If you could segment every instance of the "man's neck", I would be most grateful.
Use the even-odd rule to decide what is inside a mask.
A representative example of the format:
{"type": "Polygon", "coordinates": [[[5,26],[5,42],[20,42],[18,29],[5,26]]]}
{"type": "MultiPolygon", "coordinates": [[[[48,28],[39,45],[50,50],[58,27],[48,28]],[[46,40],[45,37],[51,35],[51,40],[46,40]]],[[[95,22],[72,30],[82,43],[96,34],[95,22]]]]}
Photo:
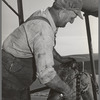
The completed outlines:
{"type": "Polygon", "coordinates": [[[57,28],[57,24],[58,18],[57,20],[58,16],[57,18],[57,13],[53,7],[49,8],[50,13],[56,26],[57,28]]]}

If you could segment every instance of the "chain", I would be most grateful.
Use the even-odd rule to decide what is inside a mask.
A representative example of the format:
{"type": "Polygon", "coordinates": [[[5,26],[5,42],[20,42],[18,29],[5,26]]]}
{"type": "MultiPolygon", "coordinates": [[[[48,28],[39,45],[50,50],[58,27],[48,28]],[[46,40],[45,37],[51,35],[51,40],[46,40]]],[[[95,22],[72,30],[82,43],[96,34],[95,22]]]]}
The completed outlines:
{"type": "Polygon", "coordinates": [[[76,100],[81,100],[81,80],[80,82],[81,78],[81,74],[83,73],[79,72],[76,77],[76,100]]]}
{"type": "Polygon", "coordinates": [[[81,91],[82,93],[81,88],[81,77],[83,73],[82,73],[84,70],[84,66],[79,65],[77,69],[78,70],[78,74],[76,76],[76,100],[81,100],[81,91]]]}

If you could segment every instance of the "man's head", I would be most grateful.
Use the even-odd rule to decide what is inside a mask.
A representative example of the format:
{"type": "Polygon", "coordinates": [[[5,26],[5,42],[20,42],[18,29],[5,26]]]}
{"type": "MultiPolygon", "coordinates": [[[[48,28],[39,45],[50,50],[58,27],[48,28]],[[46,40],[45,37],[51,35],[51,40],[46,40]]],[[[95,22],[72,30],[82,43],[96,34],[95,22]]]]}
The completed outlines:
{"type": "Polygon", "coordinates": [[[59,21],[58,22],[58,23],[55,24],[59,26],[56,27],[64,27],[68,22],[73,23],[73,22],[76,17],[77,16],[78,16],[82,19],[83,19],[81,14],[82,4],[82,0],[55,0],[54,4],[53,2],[53,7],[56,11],[55,12],[57,16],[55,17],[58,17],[54,19],[59,21]],[[58,16],[57,14],[58,12],[58,16]]]}
{"type": "Polygon", "coordinates": [[[55,0],[55,2],[53,4],[54,7],[59,9],[59,8],[68,10],[73,11],[82,19],[83,19],[81,13],[82,5],[82,3],[83,5],[82,0],[55,0]]]}

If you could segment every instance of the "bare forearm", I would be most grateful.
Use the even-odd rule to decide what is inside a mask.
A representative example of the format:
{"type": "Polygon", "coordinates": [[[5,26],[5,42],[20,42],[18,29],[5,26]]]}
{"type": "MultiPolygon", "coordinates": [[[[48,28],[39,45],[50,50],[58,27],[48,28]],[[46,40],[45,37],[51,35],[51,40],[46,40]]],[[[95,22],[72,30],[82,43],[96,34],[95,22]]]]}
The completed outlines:
{"type": "Polygon", "coordinates": [[[71,61],[75,61],[75,59],[65,56],[65,57],[60,56],[60,55],[54,48],[53,51],[54,59],[61,63],[66,63],[71,61]]]}
{"type": "Polygon", "coordinates": [[[54,59],[55,59],[61,63],[62,63],[62,55],[61,57],[55,49],[53,49],[53,51],[54,59]]]}
{"type": "Polygon", "coordinates": [[[65,94],[65,95],[70,93],[70,87],[63,81],[62,81],[58,75],[56,75],[53,80],[52,80],[49,82],[45,84],[52,89],[53,89],[58,92],[65,94]]]}

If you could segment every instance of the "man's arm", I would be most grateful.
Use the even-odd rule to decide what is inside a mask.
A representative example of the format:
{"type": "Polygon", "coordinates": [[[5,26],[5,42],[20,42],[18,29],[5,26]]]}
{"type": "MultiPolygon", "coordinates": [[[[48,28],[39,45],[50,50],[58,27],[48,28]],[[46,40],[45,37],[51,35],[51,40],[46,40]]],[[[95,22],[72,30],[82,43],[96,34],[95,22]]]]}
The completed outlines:
{"type": "Polygon", "coordinates": [[[55,49],[54,47],[53,49],[53,53],[54,59],[61,63],[66,63],[70,61],[75,61],[75,59],[68,57],[64,57],[60,56],[60,55],[55,49]]]}
{"type": "Polygon", "coordinates": [[[53,47],[53,52],[54,60],[55,58],[58,62],[62,63],[62,56],[60,56],[60,55],[53,47]]]}
{"type": "Polygon", "coordinates": [[[63,94],[65,98],[68,98],[71,94],[72,92],[68,84],[61,80],[61,79],[57,74],[51,81],[45,84],[46,85],[52,89],[53,89],[58,92],[63,94]]]}

